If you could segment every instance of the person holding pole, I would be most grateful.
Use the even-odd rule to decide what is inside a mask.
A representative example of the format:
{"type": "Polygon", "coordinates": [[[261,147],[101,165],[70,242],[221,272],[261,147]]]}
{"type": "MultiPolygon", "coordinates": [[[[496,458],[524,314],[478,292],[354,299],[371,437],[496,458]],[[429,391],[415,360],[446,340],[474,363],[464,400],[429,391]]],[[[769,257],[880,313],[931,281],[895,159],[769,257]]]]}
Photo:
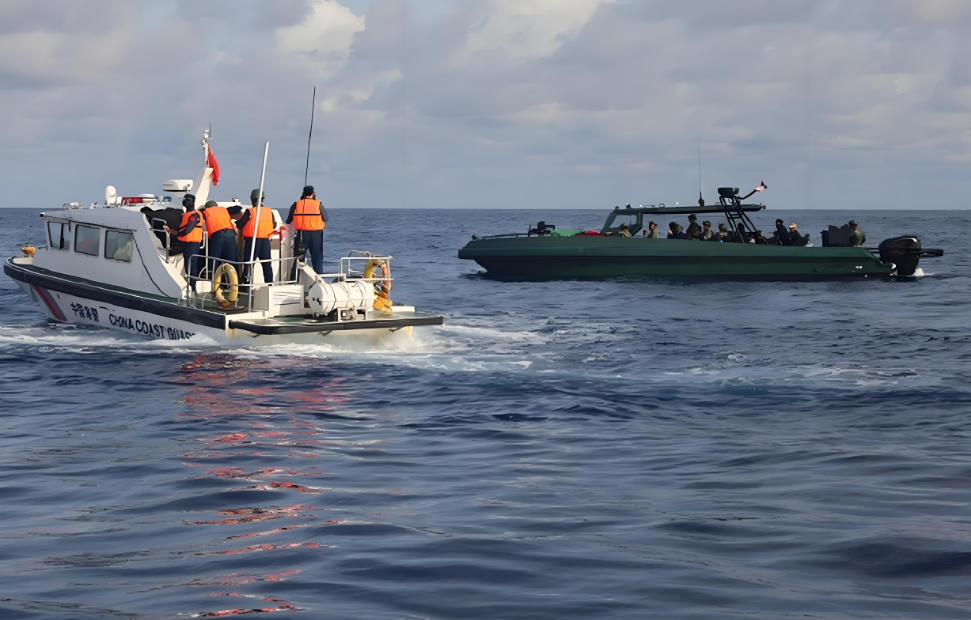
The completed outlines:
{"type": "Polygon", "coordinates": [[[324,273],[323,264],[323,232],[327,219],[327,211],[317,199],[313,186],[308,185],[303,188],[302,197],[291,206],[286,222],[288,224],[292,223],[298,232],[297,243],[303,243],[310,254],[312,267],[315,273],[320,274],[324,273]]]}
{"type": "MultiPolygon", "coordinates": [[[[252,206],[237,222],[237,226],[242,229],[244,241],[243,257],[249,261],[253,257],[262,261],[271,261],[271,249],[270,236],[275,230],[272,210],[261,203],[264,196],[259,189],[254,189],[250,195],[252,206]]],[[[273,283],[273,278],[272,262],[262,262],[263,275],[265,283],[273,283]]],[[[243,270],[243,281],[250,284],[250,266],[246,265],[243,270]]]]}

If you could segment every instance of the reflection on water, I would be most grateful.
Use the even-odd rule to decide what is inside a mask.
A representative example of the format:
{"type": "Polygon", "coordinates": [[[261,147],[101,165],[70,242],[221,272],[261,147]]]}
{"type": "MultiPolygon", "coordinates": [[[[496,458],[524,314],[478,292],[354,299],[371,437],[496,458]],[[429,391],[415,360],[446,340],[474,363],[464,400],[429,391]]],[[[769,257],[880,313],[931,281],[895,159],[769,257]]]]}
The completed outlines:
{"type": "MultiPolygon", "coordinates": [[[[967,618],[971,546],[968,481],[971,470],[971,376],[967,216],[930,213],[918,221],[900,213],[866,213],[865,229],[875,240],[911,228],[949,253],[920,281],[748,285],[624,279],[607,282],[503,283],[475,277],[477,267],[455,260],[456,238],[508,229],[508,218],[550,221],[549,213],[483,212],[379,212],[388,228],[373,228],[375,213],[335,212],[329,251],[377,247],[395,254],[398,297],[447,314],[447,325],[368,347],[324,341],[318,345],[228,348],[201,342],[157,343],[115,332],[50,325],[9,281],[0,281],[0,520],[0,617],[50,620],[214,617],[261,613],[336,618],[583,618],[967,618]]],[[[0,243],[29,239],[37,214],[26,211],[0,227],[0,243]]],[[[781,214],[812,231],[861,214],[781,214]]]]}

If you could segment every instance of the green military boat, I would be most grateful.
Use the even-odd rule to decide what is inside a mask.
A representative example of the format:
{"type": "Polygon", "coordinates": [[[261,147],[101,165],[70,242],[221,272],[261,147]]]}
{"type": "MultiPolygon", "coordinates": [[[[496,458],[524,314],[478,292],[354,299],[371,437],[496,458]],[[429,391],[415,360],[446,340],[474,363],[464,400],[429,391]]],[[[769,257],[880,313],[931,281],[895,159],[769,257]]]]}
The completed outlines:
{"type": "Polygon", "coordinates": [[[866,277],[912,276],[917,274],[919,258],[944,255],[940,249],[923,249],[916,236],[897,237],[883,241],[878,248],[851,247],[847,229],[831,228],[823,232],[823,246],[794,246],[774,245],[764,238],[747,215],[765,208],[764,204],[745,204],[744,200],[765,188],[765,184],[745,197],[738,197],[738,188],[719,188],[719,203],[706,207],[701,199],[698,206],[686,207],[651,206],[616,208],[610,213],[601,231],[559,231],[543,222],[527,232],[474,238],[457,253],[460,259],[474,260],[492,276],[503,279],[534,280],[573,278],[601,278],[621,276],[663,276],[783,280],[811,280],[866,277]],[[729,221],[726,240],[721,242],[641,237],[645,215],[678,215],[719,213],[729,221]]]}

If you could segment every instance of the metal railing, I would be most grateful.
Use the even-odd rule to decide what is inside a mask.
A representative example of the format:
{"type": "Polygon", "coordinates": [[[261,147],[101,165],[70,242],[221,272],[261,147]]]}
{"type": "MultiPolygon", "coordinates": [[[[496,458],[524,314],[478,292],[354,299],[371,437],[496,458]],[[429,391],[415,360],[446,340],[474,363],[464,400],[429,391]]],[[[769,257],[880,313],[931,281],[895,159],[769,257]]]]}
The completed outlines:
{"type": "Polygon", "coordinates": [[[298,257],[283,257],[267,259],[255,259],[251,261],[232,261],[208,256],[200,253],[191,257],[186,269],[185,300],[194,307],[204,307],[207,300],[215,302],[214,287],[200,295],[199,291],[193,289],[193,284],[204,283],[212,285],[215,272],[224,264],[232,266],[237,274],[238,281],[236,285],[225,281],[220,283],[220,287],[236,288],[239,295],[245,293],[247,297],[247,311],[252,311],[254,298],[253,291],[259,286],[290,285],[299,283],[299,266],[281,264],[296,261],[298,257]],[[257,266],[261,269],[264,264],[270,264],[272,270],[275,263],[280,263],[279,268],[274,274],[272,282],[264,282],[260,285],[254,283],[257,266]],[[198,276],[191,276],[191,266],[201,263],[198,276]],[[249,282],[245,281],[244,274],[248,274],[249,282]],[[284,274],[294,273],[292,278],[284,274]]]}
{"type": "Polygon", "coordinates": [[[393,281],[390,272],[390,261],[394,258],[390,255],[377,255],[364,251],[352,250],[347,257],[340,257],[340,272],[344,279],[375,283],[385,281],[393,281]],[[386,262],[389,267],[389,276],[385,277],[381,276],[369,278],[363,277],[363,269],[359,271],[353,268],[354,260],[359,263],[363,261],[366,267],[367,261],[373,261],[386,262]]]}

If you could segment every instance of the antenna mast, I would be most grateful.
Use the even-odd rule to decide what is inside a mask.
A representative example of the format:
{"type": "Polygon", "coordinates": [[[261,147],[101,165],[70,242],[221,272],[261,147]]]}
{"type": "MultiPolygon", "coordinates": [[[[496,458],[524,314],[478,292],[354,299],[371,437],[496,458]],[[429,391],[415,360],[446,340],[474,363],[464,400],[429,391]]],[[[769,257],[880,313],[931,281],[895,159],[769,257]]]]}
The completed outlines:
{"type": "Polygon", "coordinates": [[[305,170],[305,181],[304,186],[306,186],[308,177],[309,167],[309,162],[311,142],[313,126],[315,107],[315,94],[316,88],[314,87],[313,91],[312,102],[312,106],[310,127],[310,131],[308,137],[308,141],[307,158],[305,170]]]}
{"type": "Polygon", "coordinates": [[[703,207],[705,203],[703,197],[703,180],[702,171],[701,148],[701,140],[699,136],[698,143],[698,152],[699,174],[699,206],[703,207]]]}

